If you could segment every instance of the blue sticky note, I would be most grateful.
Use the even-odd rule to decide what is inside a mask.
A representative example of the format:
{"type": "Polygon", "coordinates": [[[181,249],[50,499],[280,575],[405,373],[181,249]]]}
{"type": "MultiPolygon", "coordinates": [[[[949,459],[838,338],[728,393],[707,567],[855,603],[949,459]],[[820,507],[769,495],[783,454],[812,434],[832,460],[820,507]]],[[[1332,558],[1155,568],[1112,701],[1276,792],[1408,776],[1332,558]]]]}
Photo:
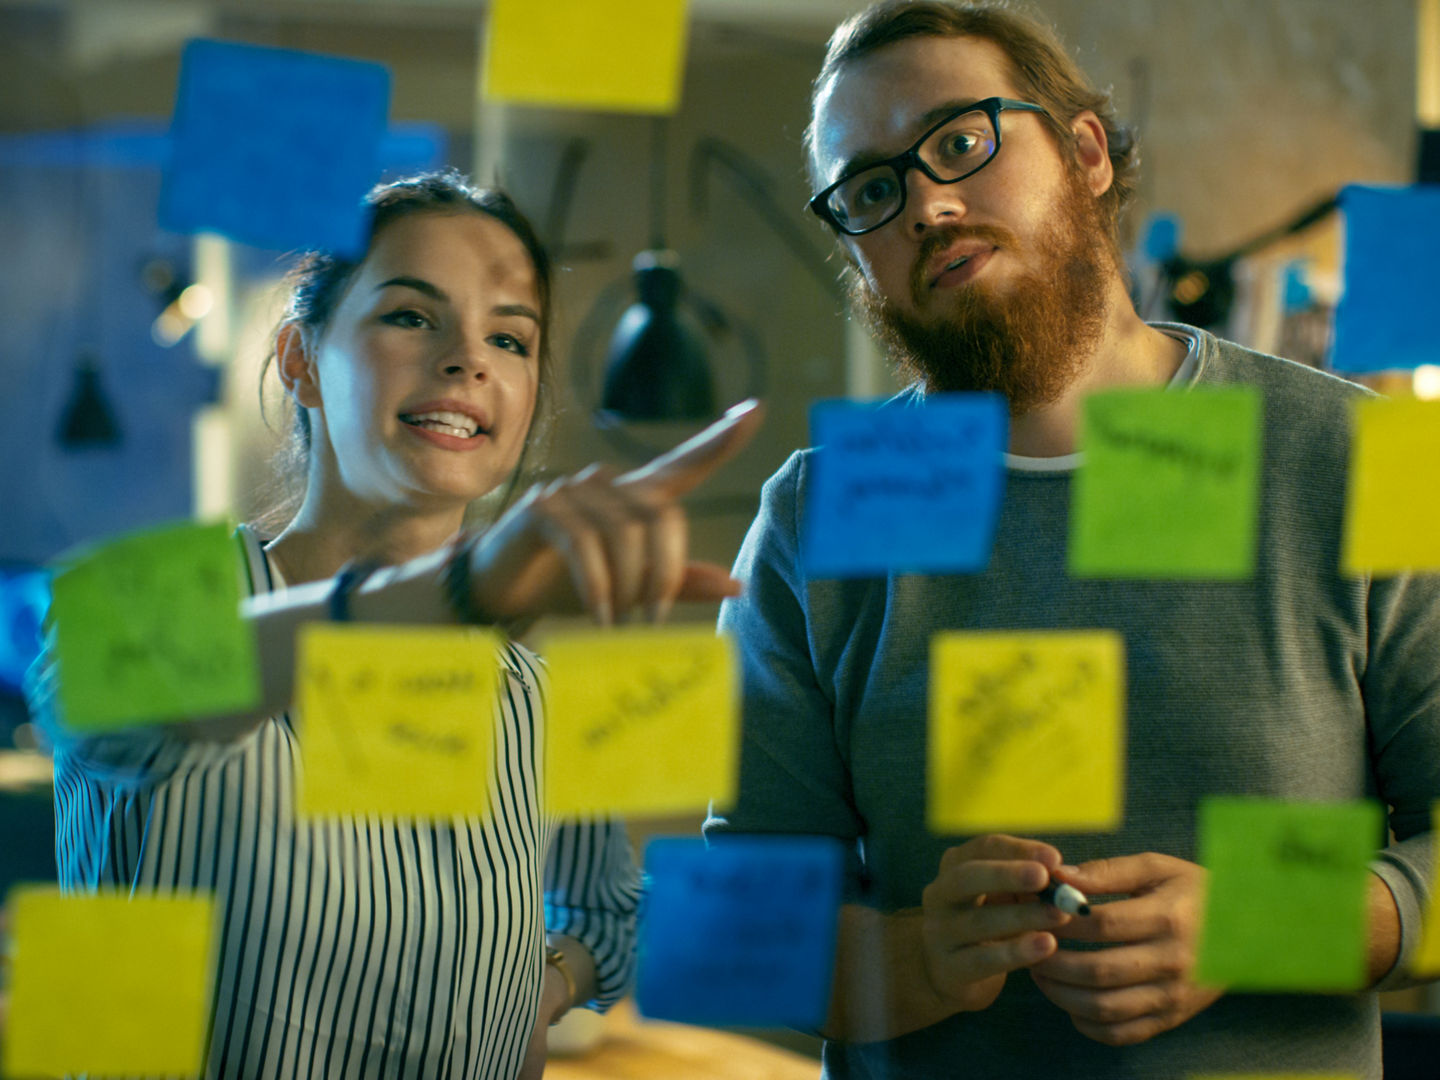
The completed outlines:
{"type": "Polygon", "coordinates": [[[1340,372],[1372,372],[1440,363],[1440,327],[1435,314],[1435,297],[1440,294],[1440,189],[1430,186],[1399,188],[1348,186],[1342,190],[1340,203],[1344,218],[1343,291],[1336,311],[1331,366],[1340,372]]]}
{"type": "Polygon", "coordinates": [[[828,401],[816,403],[811,409],[811,436],[816,445],[806,499],[802,552],[806,571],[812,577],[833,578],[904,573],[977,572],[987,566],[1004,479],[1003,454],[1007,439],[1008,413],[1003,396],[996,394],[944,394],[927,396],[923,404],[828,401]]]}
{"type": "Polygon", "coordinates": [[[360,201],[380,175],[380,148],[387,124],[390,76],[382,65],[295,51],[196,39],[185,46],[171,133],[171,158],[162,183],[158,220],[163,228],[182,233],[210,230],[258,247],[273,249],[318,248],[352,256],[364,252],[369,218],[360,201]]]}
{"type": "Polygon", "coordinates": [[[646,846],[645,868],[650,881],[641,932],[636,998],[639,1011],[646,1017],[698,1024],[817,1028],[828,1011],[843,867],[843,850],[836,839],[810,836],[724,837],[708,849],[701,838],[657,838],[646,846]]]}

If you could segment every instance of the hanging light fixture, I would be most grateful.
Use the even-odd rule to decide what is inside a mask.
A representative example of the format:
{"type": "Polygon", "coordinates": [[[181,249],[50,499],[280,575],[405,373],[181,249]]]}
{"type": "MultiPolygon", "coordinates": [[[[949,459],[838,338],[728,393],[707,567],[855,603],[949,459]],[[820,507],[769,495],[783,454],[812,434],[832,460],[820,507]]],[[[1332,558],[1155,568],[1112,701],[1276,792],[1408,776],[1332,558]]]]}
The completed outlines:
{"type": "Polygon", "coordinates": [[[651,246],[637,255],[632,264],[638,299],[625,310],[610,337],[600,409],[621,420],[657,421],[706,419],[716,415],[715,396],[703,330],[682,302],[685,288],[679,267],[679,256],[666,245],[663,230],[667,120],[657,117],[652,126],[651,171],[651,246]]]}
{"type": "Polygon", "coordinates": [[[82,352],[76,362],[74,369],[74,382],[70,397],[62,413],[57,435],[58,442],[64,448],[74,450],[94,449],[117,445],[121,439],[121,432],[101,383],[98,360],[92,352],[82,352]]]}

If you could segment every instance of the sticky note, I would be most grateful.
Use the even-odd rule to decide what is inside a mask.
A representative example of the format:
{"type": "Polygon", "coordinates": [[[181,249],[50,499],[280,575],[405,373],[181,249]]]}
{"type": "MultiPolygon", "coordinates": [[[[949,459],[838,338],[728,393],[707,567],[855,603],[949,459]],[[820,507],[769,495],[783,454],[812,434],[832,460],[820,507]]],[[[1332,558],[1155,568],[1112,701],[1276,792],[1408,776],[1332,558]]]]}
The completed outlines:
{"type": "Polygon", "coordinates": [[[982,571],[988,563],[1004,481],[1003,458],[1009,419],[1003,397],[995,394],[957,394],[930,396],[923,405],[905,406],[893,403],[818,402],[811,408],[811,437],[816,446],[809,469],[803,527],[802,556],[807,574],[818,579],[908,573],[982,571]]]}
{"type": "Polygon", "coordinates": [[[738,676],[732,641],[706,626],[624,629],[557,634],[547,637],[541,649],[551,676],[547,716],[546,805],[558,816],[605,811],[630,815],[662,815],[704,810],[711,799],[724,807],[733,801],[737,780],[739,741],[738,676]]]}
{"type": "Polygon", "coordinates": [[[18,886],[9,893],[12,934],[9,1012],[0,1073],[7,1077],[53,1076],[84,1073],[104,1076],[198,1076],[202,1069],[210,1001],[214,902],[209,896],[104,894],[64,896],[54,887],[18,886]]]}
{"type": "Polygon", "coordinates": [[[1340,372],[1371,372],[1440,363],[1440,339],[1434,317],[1435,298],[1440,292],[1440,264],[1434,256],[1440,248],[1440,190],[1424,185],[1400,188],[1349,186],[1342,190],[1340,203],[1344,220],[1343,288],[1335,314],[1331,367],[1340,372]]]}
{"type": "Polygon", "coordinates": [[[1363,1080],[1357,1073],[1322,1073],[1308,1072],[1262,1073],[1248,1072],[1219,1074],[1213,1073],[1189,1074],[1188,1080],[1363,1080]]]}
{"type": "Polygon", "coordinates": [[[708,849],[700,838],[657,838],[646,845],[645,868],[649,881],[645,916],[641,922],[636,998],[639,1011],[646,1017],[699,1024],[817,1028],[828,1011],[844,858],[838,841],[824,836],[722,837],[708,849]]]}
{"type": "Polygon", "coordinates": [[[1255,387],[1194,387],[1185,393],[1158,389],[1123,389],[1091,394],[1083,403],[1080,444],[1085,458],[1073,480],[1069,546],[1069,571],[1077,577],[1243,580],[1253,573],[1256,541],[1262,401],[1255,387]]]}
{"type": "Polygon", "coordinates": [[[1364,573],[1391,574],[1405,570],[1440,571],[1440,498],[1434,497],[1432,486],[1440,463],[1440,401],[1367,398],[1355,400],[1341,569],[1350,576],[1364,573]]]}
{"type": "MultiPolygon", "coordinates": [[[[1416,951],[1411,960],[1409,969],[1414,975],[1425,976],[1440,975],[1440,861],[1437,860],[1430,885],[1430,898],[1423,922],[1421,938],[1416,951]]],[[[1432,809],[1432,827],[1440,831],[1440,801],[1432,809]]]]}
{"type": "Polygon", "coordinates": [[[1123,783],[1124,643],[1118,634],[1108,631],[1050,631],[1042,632],[944,632],[932,636],[930,654],[927,792],[927,821],[936,834],[1002,831],[1101,831],[1117,829],[1121,819],[1123,783]]]}
{"type": "Polygon", "coordinates": [[[366,250],[369,216],[360,201],[380,175],[380,146],[386,130],[389,99],[389,73],[379,64],[289,50],[196,39],[185,46],[171,130],[171,156],[162,178],[158,221],[163,228],[184,233],[208,230],[267,249],[319,248],[354,256],[366,250]]]}
{"type": "Polygon", "coordinates": [[[405,627],[318,623],[302,628],[297,647],[297,725],[303,770],[299,787],[299,811],[304,816],[380,814],[403,817],[483,816],[488,812],[499,658],[499,638],[493,633],[466,627],[405,627]]]}
{"type": "Polygon", "coordinates": [[[1344,991],[1362,988],[1366,977],[1368,865],[1385,835],[1382,807],[1370,800],[1327,804],[1212,795],[1202,801],[1199,812],[1199,861],[1210,872],[1194,977],[1200,983],[1240,990],[1344,991]]]}
{"type": "Polygon", "coordinates": [[[632,0],[624,4],[607,4],[586,0],[492,0],[485,38],[482,94],[490,99],[521,104],[623,112],[671,113],[678,105],[686,48],[686,0],[632,0]]]}
{"type": "Polygon", "coordinates": [[[239,615],[241,562],[239,549],[228,525],[183,523],[131,534],[66,559],[54,577],[52,609],[60,674],[60,699],[65,723],[79,733],[100,732],[168,720],[230,714],[252,708],[260,699],[254,637],[239,615]]]}

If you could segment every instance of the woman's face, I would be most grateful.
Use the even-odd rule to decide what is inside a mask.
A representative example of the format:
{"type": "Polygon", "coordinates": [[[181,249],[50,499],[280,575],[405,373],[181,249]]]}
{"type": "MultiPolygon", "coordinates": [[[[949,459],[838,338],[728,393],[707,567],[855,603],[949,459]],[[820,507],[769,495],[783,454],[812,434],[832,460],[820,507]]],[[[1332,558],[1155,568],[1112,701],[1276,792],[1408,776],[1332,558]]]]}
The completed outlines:
{"type": "Polygon", "coordinates": [[[541,311],[534,265],[522,242],[506,225],[482,213],[421,212],[397,219],[381,230],[322,333],[306,349],[308,376],[294,383],[298,400],[312,411],[312,447],[329,457],[343,489],[363,502],[429,507],[469,501],[498,487],[518,463],[537,398],[541,311]]]}

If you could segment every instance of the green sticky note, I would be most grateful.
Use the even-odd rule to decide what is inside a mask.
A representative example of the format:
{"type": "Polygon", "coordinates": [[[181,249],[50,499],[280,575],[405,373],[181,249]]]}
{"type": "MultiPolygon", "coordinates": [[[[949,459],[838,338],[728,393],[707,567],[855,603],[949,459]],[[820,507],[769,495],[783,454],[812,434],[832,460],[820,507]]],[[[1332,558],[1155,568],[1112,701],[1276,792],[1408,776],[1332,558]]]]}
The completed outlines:
{"type": "Polygon", "coordinates": [[[1196,387],[1184,392],[1156,389],[1123,389],[1092,394],[1084,400],[1080,440],[1085,459],[1073,482],[1069,555],[1069,572],[1078,577],[1238,580],[1249,578],[1254,568],[1262,401],[1256,387],[1196,387]]]}
{"type": "Polygon", "coordinates": [[[130,895],[124,892],[62,896],[57,888],[24,886],[11,891],[12,957],[9,1012],[0,1073],[7,1077],[54,1076],[86,1072],[102,1076],[198,1076],[202,1069],[209,1004],[215,920],[213,898],[193,895],[130,895]]]}
{"type": "Polygon", "coordinates": [[[241,559],[229,525],[184,523],[127,535],[69,561],[54,577],[51,615],[55,628],[63,720],[77,732],[99,732],[170,720],[238,712],[253,707],[260,698],[254,637],[239,615],[241,559]]]}
{"type": "Polygon", "coordinates": [[[1218,796],[1205,799],[1200,807],[1200,860],[1210,874],[1194,978],[1203,984],[1241,990],[1345,991],[1362,988],[1366,979],[1368,865],[1384,835],[1384,814],[1376,802],[1315,803],[1218,796]]]}

